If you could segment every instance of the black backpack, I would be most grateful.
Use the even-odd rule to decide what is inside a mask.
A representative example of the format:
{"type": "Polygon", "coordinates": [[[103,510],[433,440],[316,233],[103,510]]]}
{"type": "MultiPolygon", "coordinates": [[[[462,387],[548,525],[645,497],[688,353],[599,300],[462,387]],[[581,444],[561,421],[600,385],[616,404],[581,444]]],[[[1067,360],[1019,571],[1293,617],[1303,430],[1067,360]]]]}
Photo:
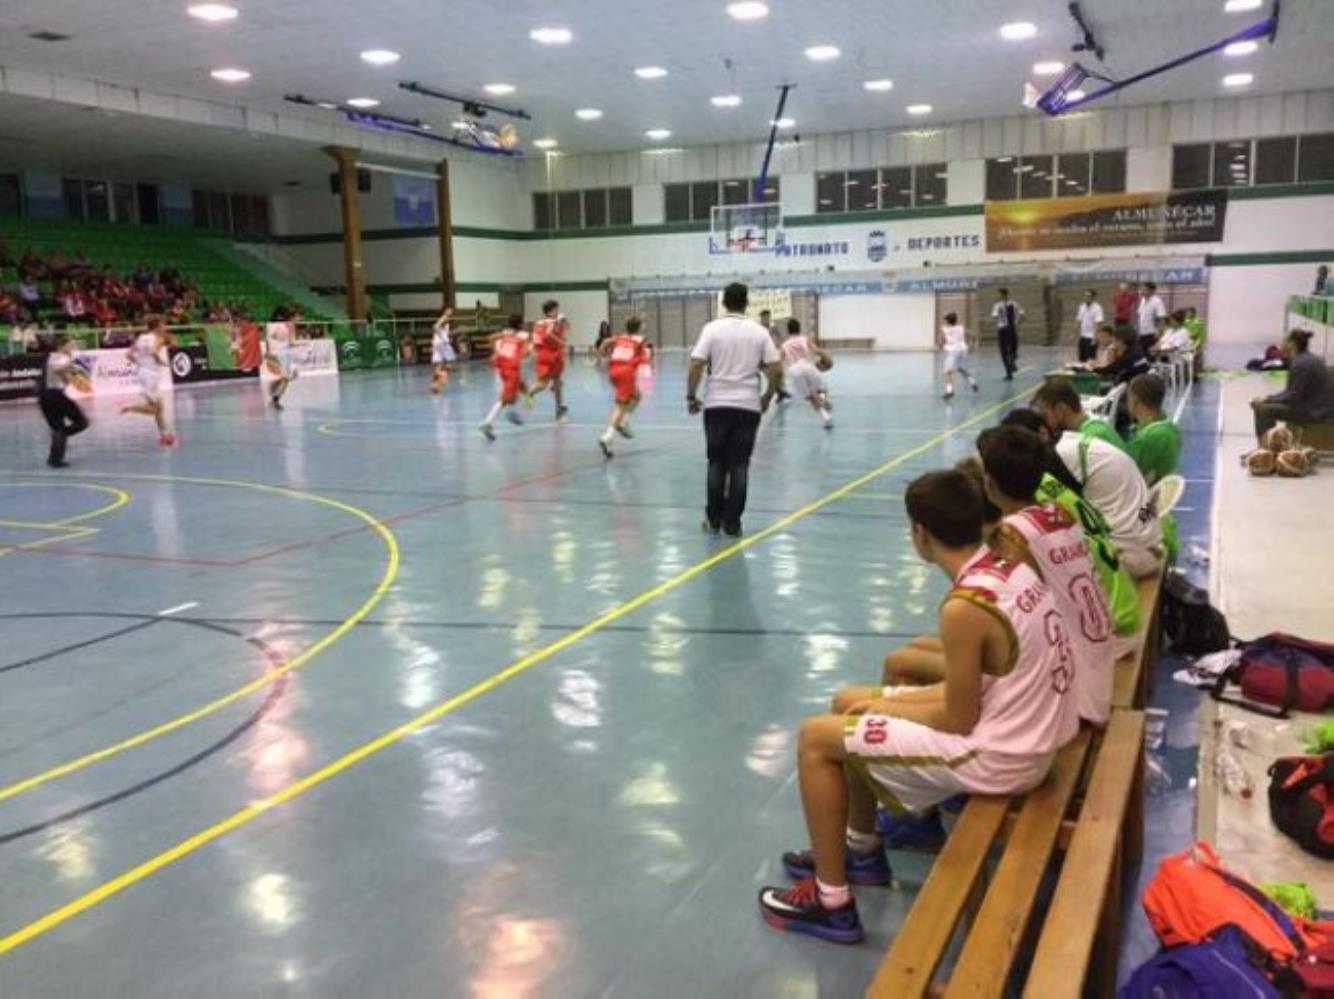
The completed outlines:
{"type": "Polygon", "coordinates": [[[1196,657],[1228,649],[1233,643],[1225,616],[1210,604],[1205,590],[1190,583],[1181,571],[1173,570],[1167,573],[1163,586],[1161,615],[1163,632],[1174,650],[1189,656],[1196,657]]]}

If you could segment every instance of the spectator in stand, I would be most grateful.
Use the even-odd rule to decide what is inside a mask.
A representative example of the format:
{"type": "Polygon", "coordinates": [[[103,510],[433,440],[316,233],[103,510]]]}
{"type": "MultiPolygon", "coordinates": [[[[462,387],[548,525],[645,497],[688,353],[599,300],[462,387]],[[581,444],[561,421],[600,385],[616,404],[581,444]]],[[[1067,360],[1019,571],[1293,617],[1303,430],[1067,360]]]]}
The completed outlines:
{"type": "Polygon", "coordinates": [[[46,276],[56,282],[62,281],[68,276],[69,267],[62,250],[56,249],[47,260],[46,276]]]}
{"type": "Polygon", "coordinates": [[[1326,296],[1334,294],[1334,289],[1329,280],[1329,266],[1322,264],[1317,267],[1315,285],[1312,294],[1315,296],[1326,296]]]}
{"type": "Polygon", "coordinates": [[[1178,310],[1171,315],[1169,323],[1163,333],[1153,345],[1151,351],[1152,356],[1162,359],[1169,359],[1180,352],[1192,350],[1193,345],[1191,335],[1186,326],[1186,311],[1178,310]]]}
{"type": "Polygon", "coordinates": [[[131,277],[131,283],[142,293],[146,293],[154,282],[154,276],[146,264],[142,263],[136,268],[131,277]]]}
{"type": "Polygon", "coordinates": [[[70,276],[74,278],[82,280],[90,276],[94,271],[94,267],[84,251],[80,250],[76,254],[74,259],[69,268],[70,276]]]}
{"type": "Polygon", "coordinates": [[[13,326],[19,323],[24,315],[24,311],[15,298],[0,288],[0,323],[13,326]]]}
{"type": "Polygon", "coordinates": [[[1095,365],[1089,369],[1116,384],[1121,384],[1129,381],[1137,375],[1149,370],[1150,365],[1141,351],[1139,337],[1131,327],[1122,327],[1114,331],[1104,325],[1102,334],[1104,338],[1110,336],[1113,342],[1108,353],[1109,360],[1105,365],[1095,365]]]}
{"type": "Polygon", "coordinates": [[[29,273],[25,272],[25,276],[21,278],[17,294],[20,303],[23,307],[29,319],[36,320],[43,303],[43,299],[34,277],[29,273]]]}
{"type": "Polygon", "coordinates": [[[1137,323],[1141,349],[1145,352],[1149,351],[1159,338],[1160,325],[1167,316],[1166,308],[1161,298],[1157,293],[1157,285],[1153,282],[1146,282],[1142,287],[1142,293],[1137,305],[1137,323]]]}
{"type": "Polygon", "coordinates": [[[1103,323],[1095,332],[1095,352],[1093,358],[1085,362],[1084,367],[1090,370],[1107,367],[1115,358],[1119,349],[1114,327],[1103,323]]]}
{"type": "Polygon", "coordinates": [[[1196,307],[1187,307],[1185,325],[1191,337],[1193,346],[1197,350],[1201,348],[1204,338],[1204,322],[1200,319],[1196,307]]]}
{"type": "Polygon", "coordinates": [[[1317,422],[1334,416],[1334,387],[1323,359],[1310,353],[1309,346],[1313,333],[1305,330],[1293,330],[1284,341],[1282,348],[1283,357],[1288,363],[1288,384],[1282,392],[1252,400],[1256,440],[1262,440],[1266,432],[1281,421],[1317,422]]]}
{"type": "Polygon", "coordinates": [[[27,248],[19,264],[20,276],[36,280],[46,276],[46,265],[35,253],[31,248],[27,248]]]}
{"type": "Polygon", "coordinates": [[[82,323],[88,315],[88,308],[82,293],[76,285],[68,285],[62,300],[62,310],[67,320],[72,323],[82,323]]]}
{"type": "Polygon", "coordinates": [[[1096,330],[1104,324],[1104,313],[1101,305],[1097,300],[1097,290],[1091,288],[1086,291],[1086,300],[1080,305],[1077,316],[1078,327],[1078,360],[1085,363],[1096,356],[1096,330]]]}
{"type": "Polygon", "coordinates": [[[1175,423],[1166,417],[1163,407],[1167,389],[1162,378],[1155,373],[1138,375],[1130,383],[1127,390],[1129,412],[1136,426],[1127,443],[1127,449],[1148,484],[1152,486],[1177,470],[1182,448],[1182,438],[1180,430],[1175,423]]]}
{"type": "Polygon", "coordinates": [[[1113,318],[1115,327],[1130,326],[1134,323],[1138,299],[1136,294],[1127,282],[1121,282],[1113,301],[1113,318]]]}

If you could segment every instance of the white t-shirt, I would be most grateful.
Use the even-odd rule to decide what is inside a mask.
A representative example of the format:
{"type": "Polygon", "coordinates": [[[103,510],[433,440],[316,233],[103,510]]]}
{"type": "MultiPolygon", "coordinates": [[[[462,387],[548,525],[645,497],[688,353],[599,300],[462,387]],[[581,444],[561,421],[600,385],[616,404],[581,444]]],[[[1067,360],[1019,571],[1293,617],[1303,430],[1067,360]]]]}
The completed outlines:
{"type": "Polygon", "coordinates": [[[149,373],[156,374],[156,369],[164,366],[159,355],[159,342],[157,336],[150,332],[144,332],[137,337],[131,349],[133,358],[141,373],[149,373]]]}
{"type": "Polygon", "coordinates": [[[1080,329],[1080,337],[1084,339],[1093,339],[1097,328],[1104,323],[1104,312],[1099,302],[1085,302],[1080,305],[1077,316],[1080,329]]]}
{"type": "Polygon", "coordinates": [[[1193,346],[1193,341],[1188,330],[1183,327],[1168,328],[1155,344],[1153,350],[1160,352],[1170,352],[1188,350],[1193,346]]]}
{"type": "Polygon", "coordinates": [[[729,314],[705,325],[691,354],[692,359],[707,362],[708,370],[704,399],[704,408],[730,408],[760,411],[760,373],[763,368],[780,360],[779,352],[768,330],[756,322],[738,314],[729,314]]]}
{"type": "Polygon", "coordinates": [[[964,327],[958,324],[941,326],[942,345],[944,350],[951,353],[966,353],[968,349],[967,335],[964,327]]]}
{"type": "Polygon", "coordinates": [[[781,350],[784,362],[790,366],[801,362],[814,363],[815,354],[808,337],[802,333],[797,335],[789,336],[784,340],[781,350]]]}
{"type": "Polygon", "coordinates": [[[1107,519],[1113,541],[1124,552],[1130,549],[1146,552],[1162,545],[1162,530],[1159,520],[1150,507],[1148,486],[1132,458],[1109,442],[1074,431],[1064,432],[1055,446],[1058,454],[1077,481],[1081,483],[1084,498],[1107,519]]]}
{"type": "Polygon", "coordinates": [[[1140,299],[1138,307],[1138,331],[1142,336],[1157,335],[1157,320],[1167,317],[1167,312],[1161,298],[1156,294],[1149,297],[1140,299]]]}
{"type": "Polygon", "coordinates": [[[1004,328],[1013,325],[1016,329],[1025,314],[1021,306],[1012,299],[997,302],[993,307],[992,316],[996,322],[998,328],[1004,328]],[[1007,307],[1013,307],[1013,324],[1009,320],[1009,313],[1007,307]]]}
{"type": "Polygon", "coordinates": [[[266,336],[269,352],[274,355],[285,353],[290,349],[292,337],[292,328],[291,323],[276,321],[266,324],[266,336]]]}

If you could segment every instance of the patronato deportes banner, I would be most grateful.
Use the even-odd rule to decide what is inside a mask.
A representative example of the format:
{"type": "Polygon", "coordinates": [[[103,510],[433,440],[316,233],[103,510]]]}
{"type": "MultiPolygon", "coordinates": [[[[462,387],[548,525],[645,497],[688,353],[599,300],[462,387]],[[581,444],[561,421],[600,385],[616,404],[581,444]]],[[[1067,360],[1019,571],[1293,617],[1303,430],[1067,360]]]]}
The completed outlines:
{"type": "Polygon", "coordinates": [[[1053,199],[987,202],[985,206],[986,248],[988,253],[1210,242],[1222,241],[1228,197],[1223,189],[1180,192],[1100,195],[1053,199]]]}

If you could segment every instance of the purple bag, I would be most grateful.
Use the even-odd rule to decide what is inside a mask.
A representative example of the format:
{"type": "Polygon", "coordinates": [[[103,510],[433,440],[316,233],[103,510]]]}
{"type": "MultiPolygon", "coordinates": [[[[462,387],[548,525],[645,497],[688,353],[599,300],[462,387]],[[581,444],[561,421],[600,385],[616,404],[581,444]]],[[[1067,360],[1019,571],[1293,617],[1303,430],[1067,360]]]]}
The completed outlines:
{"type": "Polygon", "coordinates": [[[1281,994],[1254,964],[1244,934],[1230,926],[1221,930],[1211,939],[1202,943],[1163,950],[1138,968],[1118,992],[1118,999],[1281,999],[1281,994]]]}

